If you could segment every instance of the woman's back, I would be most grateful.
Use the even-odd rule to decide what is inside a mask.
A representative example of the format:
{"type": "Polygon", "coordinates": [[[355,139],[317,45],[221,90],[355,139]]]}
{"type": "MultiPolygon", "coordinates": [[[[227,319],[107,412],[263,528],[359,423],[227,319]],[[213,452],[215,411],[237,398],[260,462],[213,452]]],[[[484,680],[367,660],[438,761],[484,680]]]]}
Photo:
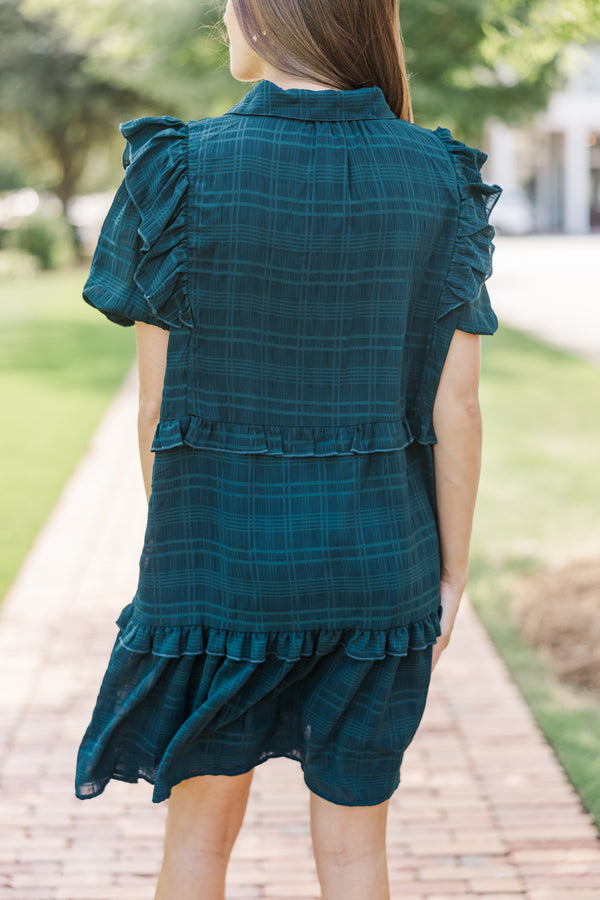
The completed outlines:
{"type": "MultiPolygon", "coordinates": [[[[405,444],[410,428],[420,441],[433,440],[430,417],[449,332],[436,322],[455,301],[443,288],[452,267],[489,266],[488,247],[479,252],[473,241],[490,235],[487,222],[470,221],[458,182],[480,181],[472,186],[473,197],[498,193],[482,183],[478,169],[486,155],[455,142],[445,128],[433,132],[395,117],[377,86],[351,91],[284,90],[264,80],[226,114],[185,124],[172,118],[135,120],[122,128],[129,141],[126,182],[147,247],[135,271],[141,294],[134,301],[150,320],[172,329],[157,448],[175,420],[191,416],[215,423],[228,423],[228,436],[235,441],[235,425],[282,426],[286,452],[294,452],[295,426],[325,426],[331,453],[347,442],[347,426],[387,422],[396,429],[396,447],[405,444]],[[330,444],[337,426],[346,428],[335,445],[330,444]],[[474,235],[457,234],[471,224],[474,235]],[[463,154],[453,165],[453,148],[463,154]]],[[[484,291],[476,308],[463,310],[462,327],[477,316],[479,330],[493,331],[497,325],[484,291]]],[[[96,303],[103,282],[100,260],[86,287],[85,297],[96,303]]],[[[362,449],[390,449],[390,428],[380,428],[383,441],[362,449]]],[[[108,288],[113,294],[120,289],[112,266],[108,288]]],[[[121,204],[114,217],[122,227],[121,204]]]]}
{"type": "MultiPolygon", "coordinates": [[[[229,0],[225,18],[236,45],[234,73],[249,81],[260,71],[264,79],[226,114],[185,123],[171,117],[139,119],[124,125],[126,175],[104,226],[83,296],[119,325],[136,324],[142,389],[161,401],[157,423],[141,409],[140,444],[149,505],[136,594],[118,618],[119,632],[90,727],[79,750],[77,789],[82,798],[100,793],[110,778],[151,780],[156,801],[175,796],[170,856],[158,897],[182,896],[175,847],[213,846],[211,830],[197,824],[200,801],[182,802],[179,782],[206,783],[205,775],[238,775],[276,755],[299,760],[312,795],[318,868],[325,896],[388,898],[382,866],[385,804],[400,782],[400,763],[423,714],[435,653],[447,642],[466,578],[466,561],[479,464],[478,343],[472,335],[494,332],[497,324],[484,283],[491,273],[493,229],[487,219],[502,189],[482,182],[480,169],[487,155],[456,140],[445,127],[432,131],[413,125],[392,0],[229,0]],[[332,807],[376,807],[371,817],[332,814],[332,807]]],[[[196,897],[203,879],[183,853],[187,897],[196,897]]],[[[224,897],[221,869],[210,897],[224,897]]],[[[223,810],[225,793],[215,792],[214,809],[223,810]]]]}
{"type": "Polygon", "coordinates": [[[348,629],[361,636],[363,657],[378,651],[382,640],[403,646],[415,629],[431,631],[438,615],[440,567],[432,460],[434,400],[454,329],[492,333],[497,325],[483,282],[491,270],[492,234],[486,215],[501,189],[483,184],[478,170],[486,155],[455,140],[445,128],[432,132],[394,117],[378,86],[354,91],[284,90],[264,80],[227,114],[186,124],[172,118],[146,118],[126,124],[125,185],[109,214],[84,293],[86,300],[123,323],[140,318],[170,330],[160,417],[151,447],[156,453],[148,529],[140,564],[140,582],[122,641],[134,646],[149,623],[166,628],[199,629],[204,642],[206,629],[263,632],[275,643],[282,631],[302,643],[306,629],[348,629]],[[125,218],[136,240],[123,241],[125,218]]]}

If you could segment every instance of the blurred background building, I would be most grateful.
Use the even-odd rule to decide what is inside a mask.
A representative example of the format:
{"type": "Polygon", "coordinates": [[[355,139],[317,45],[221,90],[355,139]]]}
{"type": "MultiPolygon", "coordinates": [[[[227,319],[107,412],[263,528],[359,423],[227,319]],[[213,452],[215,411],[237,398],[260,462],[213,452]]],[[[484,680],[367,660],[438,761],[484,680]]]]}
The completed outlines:
{"type": "Polygon", "coordinates": [[[536,232],[584,234],[600,230],[600,43],[591,43],[584,47],[575,45],[570,50],[574,70],[563,90],[551,94],[546,109],[534,115],[528,127],[513,127],[495,118],[487,120],[485,145],[490,157],[486,167],[486,178],[503,186],[502,203],[498,204],[490,220],[502,233],[517,234],[536,232]]]}

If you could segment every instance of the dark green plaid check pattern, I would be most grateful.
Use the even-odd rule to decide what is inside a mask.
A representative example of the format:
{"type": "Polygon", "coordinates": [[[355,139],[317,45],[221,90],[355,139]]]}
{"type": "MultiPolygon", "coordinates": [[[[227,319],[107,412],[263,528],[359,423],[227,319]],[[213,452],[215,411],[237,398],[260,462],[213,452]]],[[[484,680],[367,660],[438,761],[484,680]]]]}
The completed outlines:
{"type": "Polygon", "coordinates": [[[150,502],[137,593],[119,619],[119,634],[90,727],[80,750],[77,794],[93,797],[111,777],[152,780],[157,801],[188,774],[241,772],[272,755],[300,759],[308,785],[336,803],[379,803],[396,788],[401,755],[417,729],[427,692],[431,647],[439,633],[440,571],[432,455],[434,398],[455,328],[490,335],[498,327],[484,283],[492,272],[493,230],[487,219],[502,189],[482,182],[480,169],[487,155],[456,140],[445,127],[431,131],[395,118],[378,86],[349,91],[284,90],[263,80],[226,114],[185,124],[171,117],[137,119],[123,126],[125,177],[103,227],[83,297],[121,326],[140,320],[169,330],[169,346],[150,502]],[[212,689],[228,707],[244,707],[235,729],[209,714],[212,689]],[[377,721],[367,713],[392,666],[395,672],[377,721]],[[335,741],[341,703],[349,716],[335,741]],[[219,660],[219,688],[206,679],[219,660]]]}

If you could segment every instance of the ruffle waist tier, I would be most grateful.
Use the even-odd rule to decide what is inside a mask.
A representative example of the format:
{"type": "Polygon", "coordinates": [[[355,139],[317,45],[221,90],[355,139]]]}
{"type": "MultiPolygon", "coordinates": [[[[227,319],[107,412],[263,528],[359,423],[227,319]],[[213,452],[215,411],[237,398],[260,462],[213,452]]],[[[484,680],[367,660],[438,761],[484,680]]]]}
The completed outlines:
{"type": "Polygon", "coordinates": [[[201,625],[179,626],[149,626],[135,620],[133,602],[123,610],[117,622],[120,631],[119,643],[132,652],[172,658],[203,654],[224,656],[237,661],[264,662],[269,654],[286,661],[296,661],[303,657],[326,654],[341,645],[349,657],[360,660],[382,659],[388,656],[406,656],[409,649],[420,650],[435,643],[441,633],[440,624],[441,609],[416,622],[383,630],[342,629],[332,630],[321,629],[301,631],[271,632],[241,632],[201,625]]]}
{"type": "Polygon", "coordinates": [[[197,449],[209,449],[227,452],[298,456],[322,456],[356,454],[403,450],[415,440],[425,444],[435,442],[435,435],[425,429],[419,429],[415,435],[406,417],[390,421],[367,422],[340,426],[268,425],[215,421],[196,416],[188,416],[181,418],[161,420],[156,428],[151,451],[161,451],[184,445],[197,449]]]}

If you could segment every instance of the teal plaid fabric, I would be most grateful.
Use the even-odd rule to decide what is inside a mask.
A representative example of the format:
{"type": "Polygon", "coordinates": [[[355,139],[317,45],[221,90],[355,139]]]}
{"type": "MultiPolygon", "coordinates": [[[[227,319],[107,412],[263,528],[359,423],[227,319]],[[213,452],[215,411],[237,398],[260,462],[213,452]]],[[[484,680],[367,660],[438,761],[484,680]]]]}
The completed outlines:
{"type": "Polygon", "coordinates": [[[85,300],[121,326],[143,321],[170,331],[161,416],[154,439],[155,463],[137,593],[119,617],[119,633],[90,726],[79,750],[77,796],[97,795],[111,777],[152,780],[158,802],[178,780],[194,774],[244,771],[272,755],[299,759],[312,790],[338,803],[380,803],[397,787],[400,762],[421,718],[429,681],[431,647],[440,631],[440,563],[435,511],[433,403],[453,331],[492,334],[497,326],[485,283],[491,274],[494,230],[487,219],[502,190],[480,179],[485,153],[455,140],[447,128],[429,130],[396,118],[377,86],[348,91],[285,90],[263,80],[226,114],[185,123],[170,117],[138,119],[123,125],[125,177],[104,224],[84,293],[85,300]]]}

